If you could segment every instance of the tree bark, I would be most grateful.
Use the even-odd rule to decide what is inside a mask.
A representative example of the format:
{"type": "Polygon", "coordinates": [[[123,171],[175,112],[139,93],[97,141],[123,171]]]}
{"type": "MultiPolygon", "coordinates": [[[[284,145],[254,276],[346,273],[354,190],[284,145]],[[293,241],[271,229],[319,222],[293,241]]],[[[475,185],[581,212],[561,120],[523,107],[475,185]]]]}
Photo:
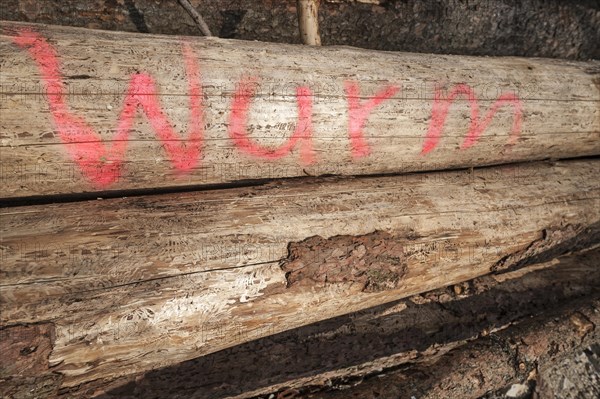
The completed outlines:
{"type": "Polygon", "coordinates": [[[596,155],[600,153],[599,63],[509,58],[490,58],[382,53],[342,47],[314,48],[202,38],[190,39],[107,32],[4,22],[1,29],[2,143],[1,171],[4,198],[56,194],[198,185],[295,176],[378,174],[496,164],[518,161],[596,155]]]}
{"type": "Polygon", "coordinates": [[[538,262],[597,243],[600,224],[598,174],[598,160],[499,167],[415,175],[335,180],[293,181],[257,187],[87,202],[6,208],[1,214],[2,252],[1,326],[51,322],[57,335],[48,361],[54,371],[64,376],[63,385],[69,387],[99,378],[112,378],[172,364],[275,333],[498,271],[518,267],[528,262],[538,262]]]}
{"type": "MultiPolygon", "coordinates": [[[[320,32],[324,45],[348,45],[376,50],[469,55],[543,57],[577,59],[581,60],[600,59],[600,11],[597,1],[566,2],[562,0],[506,0],[492,2],[488,0],[451,1],[423,0],[364,0],[358,1],[336,0],[323,0],[320,9],[320,32]]],[[[199,35],[196,23],[176,2],[147,0],[97,0],[90,2],[75,0],[49,1],[25,0],[4,0],[0,12],[0,19],[112,30],[178,35],[199,35]]],[[[298,27],[296,0],[192,0],[193,5],[200,10],[217,37],[283,43],[301,43],[298,27]]]]}

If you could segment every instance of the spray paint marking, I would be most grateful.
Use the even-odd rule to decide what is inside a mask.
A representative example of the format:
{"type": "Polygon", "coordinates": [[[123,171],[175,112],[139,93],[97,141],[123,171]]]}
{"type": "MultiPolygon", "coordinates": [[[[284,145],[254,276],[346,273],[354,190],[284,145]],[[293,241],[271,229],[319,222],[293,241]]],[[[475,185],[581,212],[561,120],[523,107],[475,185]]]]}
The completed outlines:
{"type": "Polygon", "coordinates": [[[91,181],[97,188],[104,188],[118,180],[120,176],[128,139],[138,106],[143,110],[170,158],[173,168],[180,172],[188,172],[198,164],[203,133],[202,108],[202,93],[198,66],[193,52],[188,44],[184,43],[182,48],[187,77],[190,111],[189,133],[186,141],[181,142],[160,105],[155,82],[152,76],[144,73],[133,74],[130,79],[122,110],[119,117],[116,132],[110,147],[104,145],[99,135],[81,118],[71,113],[65,101],[64,86],[59,70],[58,56],[55,50],[44,37],[35,32],[23,30],[12,40],[19,46],[28,50],[40,70],[42,78],[47,87],[49,107],[59,135],[71,157],[77,164],[85,177],[91,181]]]}
{"type": "Polygon", "coordinates": [[[288,154],[296,145],[300,145],[300,159],[303,164],[309,165],[315,162],[314,150],[312,144],[312,93],[309,87],[303,86],[297,88],[296,95],[298,106],[298,122],[294,132],[287,142],[274,149],[266,148],[250,140],[247,133],[248,112],[252,98],[255,94],[257,78],[248,77],[243,78],[236,91],[232,102],[229,127],[229,135],[239,150],[252,156],[267,160],[276,160],[288,154]]]}
{"type": "MultiPolygon", "coordinates": [[[[98,188],[105,188],[119,179],[131,130],[138,108],[143,111],[167,153],[173,168],[180,173],[188,173],[198,165],[203,141],[203,116],[202,91],[199,68],[195,55],[188,43],[181,44],[187,78],[190,114],[187,140],[180,140],[160,105],[154,78],[145,72],[131,75],[114,137],[110,147],[104,145],[99,135],[81,118],[70,112],[65,100],[65,86],[61,76],[57,52],[42,35],[24,28],[12,39],[15,44],[27,50],[38,66],[43,81],[47,89],[49,106],[56,129],[69,154],[81,170],[83,175],[98,188]]],[[[294,133],[285,143],[275,148],[267,148],[251,140],[247,132],[249,109],[256,90],[257,77],[244,77],[240,82],[233,98],[228,129],[230,138],[239,151],[250,156],[269,161],[276,160],[286,156],[298,145],[301,164],[309,165],[316,162],[312,140],[313,132],[312,114],[313,94],[309,87],[301,86],[296,89],[298,120],[294,133]]],[[[517,95],[511,92],[504,93],[494,102],[482,121],[479,117],[479,106],[473,90],[467,84],[459,84],[454,86],[448,97],[444,98],[441,88],[436,86],[429,127],[420,153],[425,156],[438,145],[451,106],[459,95],[467,97],[471,112],[469,129],[460,149],[466,149],[475,145],[501,106],[513,105],[513,121],[508,144],[514,144],[519,137],[522,123],[522,104],[517,95]]],[[[359,83],[346,80],[345,85],[349,116],[348,131],[352,157],[356,159],[370,154],[371,150],[364,136],[365,125],[373,110],[398,92],[401,88],[391,85],[387,86],[361,103],[359,83]]]]}
{"type": "Polygon", "coordinates": [[[450,107],[458,95],[466,95],[469,103],[471,112],[469,129],[466,137],[461,146],[461,149],[467,149],[476,143],[483,132],[489,125],[499,108],[505,105],[512,105],[514,112],[513,124],[509,138],[508,144],[514,144],[518,138],[521,130],[522,118],[522,105],[516,94],[511,92],[503,93],[493,104],[484,119],[480,122],[478,102],[472,89],[467,84],[458,84],[453,88],[448,97],[444,99],[441,88],[436,86],[432,110],[431,121],[426,135],[421,154],[424,155],[430,152],[438,145],[442,132],[450,107]]]}
{"type": "Polygon", "coordinates": [[[360,94],[360,89],[358,83],[348,80],[345,84],[345,89],[348,102],[349,122],[349,135],[351,142],[352,154],[354,158],[363,157],[370,154],[370,148],[364,138],[363,130],[367,120],[372,111],[384,101],[394,96],[401,88],[394,86],[387,86],[365,102],[361,104],[359,100],[360,94]]]}

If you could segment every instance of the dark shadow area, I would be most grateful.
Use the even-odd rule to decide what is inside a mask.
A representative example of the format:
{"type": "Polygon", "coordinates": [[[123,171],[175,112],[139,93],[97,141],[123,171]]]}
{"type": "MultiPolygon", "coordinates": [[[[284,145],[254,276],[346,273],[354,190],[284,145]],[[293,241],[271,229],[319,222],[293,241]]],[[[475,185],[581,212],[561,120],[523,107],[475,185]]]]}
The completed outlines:
{"type": "Polygon", "coordinates": [[[150,31],[145,21],[144,16],[137,8],[133,1],[134,0],[125,0],[125,5],[129,14],[131,20],[139,32],[144,33],[149,33],[150,31]]]}
{"type": "Polygon", "coordinates": [[[500,283],[488,276],[473,280],[468,286],[469,296],[458,298],[449,288],[432,291],[421,296],[425,303],[419,304],[409,300],[398,301],[355,313],[331,319],[243,344],[195,359],[130,378],[128,383],[105,394],[102,398],[127,397],[160,398],[222,398],[301,378],[360,364],[396,354],[413,350],[421,352],[434,344],[439,345],[475,338],[484,330],[490,330],[565,305],[570,301],[600,295],[600,269],[597,264],[597,251],[576,258],[577,262],[563,263],[500,283]],[[403,301],[407,307],[404,311],[383,313],[403,301]]]}
{"type": "MultiPolygon", "coordinates": [[[[444,1],[434,0],[381,0],[367,3],[355,1],[336,2],[322,1],[319,13],[321,37],[324,45],[346,45],[377,50],[446,54],[542,57],[577,59],[600,59],[600,2],[596,0],[505,0],[499,1],[477,0],[444,1]]],[[[199,30],[177,1],[129,0],[124,3],[114,0],[99,0],[88,2],[77,0],[45,1],[23,0],[3,0],[0,10],[1,19],[141,32],[149,26],[152,33],[179,35],[200,35],[199,30]]],[[[295,0],[198,0],[193,3],[216,34],[224,38],[234,34],[236,39],[286,43],[300,43],[295,0]]]]}
{"type": "Polygon", "coordinates": [[[10,198],[0,198],[0,208],[39,205],[58,203],[78,202],[95,200],[99,198],[104,199],[131,197],[140,197],[152,195],[184,193],[198,191],[204,191],[223,190],[237,188],[261,186],[273,181],[268,179],[256,180],[247,179],[228,183],[201,184],[182,186],[126,189],[120,190],[106,190],[61,194],[40,195],[10,198]]]}
{"type": "MultiPolygon", "coordinates": [[[[537,375],[537,370],[542,370],[562,359],[582,352],[589,356],[597,345],[588,346],[589,343],[599,342],[600,336],[597,330],[592,329],[584,334],[573,323],[573,315],[583,316],[598,312],[600,292],[580,299],[570,300],[546,310],[539,315],[535,315],[505,329],[480,337],[436,358],[434,362],[414,362],[386,369],[384,375],[375,373],[361,378],[340,378],[332,381],[332,387],[315,386],[301,387],[296,397],[316,399],[367,399],[454,398],[506,399],[508,390],[517,382],[527,386],[528,391],[519,399],[539,399],[562,398],[564,376],[570,374],[569,381],[579,381],[579,387],[571,386],[570,393],[577,391],[581,394],[570,398],[594,398],[599,396],[589,396],[584,394],[592,391],[587,383],[595,384],[594,377],[584,372],[578,376],[571,372],[573,363],[559,368],[559,375],[553,375],[549,378],[537,375]],[[543,380],[555,382],[555,388],[538,396],[533,395],[543,380]]],[[[594,322],[586,317],[586,321],[594,325],[600,324],[596,315],[594,322]]],[[[282,397],[292,390],[275,392],[282,397]]],[[[259,398],[266,399],[267,394],[259,398]]]]}
{"type": "Polygon", "coordinates": [[[600,242],[600,223],[594,223],[586,228],[578,231],[570,226],[566,226],[564,230],[543,230],[543,238],[538,242],[532,243],[527,249],[504,257],[492,267],[492,272],[503,271],[501,272],[516,270],[524,266],[534,264],[547,262],[568,253],[572,253],[592,247],[600,242]],[[570,234],[573,236],[566,238],[566,234],[570,234]]]}
{"type": "Polygon", "coordinates": [[[247,11],[248,10],[226,10],[221,12],[222,24],[219,32],[218,37],[223,38],[235,38],[237,33],[238,26],[242,20],[247,11]]]}

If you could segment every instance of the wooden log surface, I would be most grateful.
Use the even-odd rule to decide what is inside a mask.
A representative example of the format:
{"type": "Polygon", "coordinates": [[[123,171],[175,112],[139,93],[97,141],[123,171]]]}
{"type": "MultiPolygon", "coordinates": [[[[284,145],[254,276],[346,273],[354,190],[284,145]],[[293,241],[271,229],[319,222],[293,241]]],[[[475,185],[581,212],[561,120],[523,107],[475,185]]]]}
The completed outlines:
{"type": "Polygon", "coordinates": [[[96,379],[113,377],[165,366],[274,333],[462,281],[597,243],[600,221],[599,160],[573,160],[553,164],[539,163],[400,176],[282,181],[258,187],[83,202],[6,208],[0,214],[2,260],[0,302],[0,326],[51,322],[57,334],[49,361],[54,371],[63,374],[65,387],[96,379]]]}
{"type": "Polygon", "coordinates": [[[348,175],[388,173],[504,163],[515,161],[595,155],[600,153],[599,63],[522,58],[492,58],[376,52],[345,47],[318,48],[206,38],[182,38],[4,22],[0,24],[1,93],[0,116],[2,198],[38,195],[224,183],[243,180],[327,174],[348,175]]]}
{"type": "MultiPolygon", "coordinates": [[[[63,377],[48,367],[48,354],[54,342],[52,323],[13,326],[0,330],[2,355],[0,359],[0,396],[19,398],[19,393],[29,397],[84,397],[117,398],[142,397],[219,399],[224,398],[268,398],[273,393],[286,397],[295,392],[304,397],[308,392],[323,391],[350,386],[365,379],[357,388],[378,389],[376,374],[384,374],[389,382],[398,384],[415,396],[439,393],[450,384],[438,385],[436,376],[442,375],[462,392],[461,398],[479,398],[485,392],[497,389],[516,378],[525,377],[537,366],[544,366],[557,350],[569,351],[584,343],[581,333],[591,333],[585,315],[574,314],[575,331],[568,331],[570,322],[562,329],[542,327],[544,320],[554,320],[557,312],[571,315],[582,300],[587,303],[598,297],[600,251],[596,250],[523,267],[514,271],[485,276],[456,285],[435,290],[266,337],[168,367],[113,379],[94,380],[76,387],[61,387],[63,377]],[[507,357],[514,359],[514,354],[506,351],[507,343],[497,341],[502,331],[524,321],[535,326],[534,340],[523,340],[523,333],[511,332],[521,344],[518,362],[506,361],[507,357]],[[477,337],[494,355],[476,357],[457,370],[454,362],[451,372],[447,369],[459,348],[477,337]],[[410,387],[403,386],[398,377],[416,369],[431,376],[410,387]],[[546,334],[561,336],[559,345],[549,345],[546,334]],[[430,366],[440,355],[449,359],[430,366]],[[469,377],[456,379],[462,373],[469,377]],[[484,379],[475,377],[483,373],[484,379]]],[[[586,334],[585,339],[592,342],[599,332],[593,326],[600,315],[597,311],[591,320],[593,334],[586,334]]]]}

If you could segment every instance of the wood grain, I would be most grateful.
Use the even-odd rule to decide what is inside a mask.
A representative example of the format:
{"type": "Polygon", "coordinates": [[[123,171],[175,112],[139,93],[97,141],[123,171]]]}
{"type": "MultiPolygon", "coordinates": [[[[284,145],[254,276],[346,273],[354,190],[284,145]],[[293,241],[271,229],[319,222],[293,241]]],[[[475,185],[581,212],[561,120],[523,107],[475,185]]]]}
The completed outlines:
{"type": "Polygon", "coordinates": [[[0,326],[48,322],[55,324],[56,340],[49,360],[53,370],[64,375],[66,387],[95,379],[118,376],[173,364],[257,338],[490,273],[550,257],[597,243],[600,223],[599,160],[579,160],[397,176],[348,179],[324,179],[283,181],[258,187],[82,202],[7,208],[0,213],[2,261],[0,293],[0,326]],[[285,277],[285,264],[297,269],[301,265],[319,265],[300,285],[285,277]],[[389,280],[390,262],[403,271],[389,280]],[[347,269],[361,262],[369,263],[349,273],[347,269]]]}
{"type": "MultiPolygon", "coordinates": [[[[352,386],[364,378],[364,382],[354,389],[377,387],[372,378],[377,374],[391,378],[401,370],[419,368],[431,377],[410,388],[415,393],[438,389],[436,375],[462,375],[466,370],[455,371],[456,362],[449,362],[454,374],[432,372],[431,363],[449,351],[479,337],[498,350],[488,358],[475,357],[472,362],[480,364],[466,374],[484,373],[485,379],[458,378],[467,398],[506,385],[507,375],[516,372],[525,376],[540,363],[525,362],[529,367],[523,370],[503,345],[498,345],[497,339],[505,328],[513,328],[516,323],[531,322],[539,334],[542,320],[554,320],[559,309],[571,314],[581,301],[589,302],[598,296],[600,250],[566,256],[541,264],[533,264],[511,272],[484,276],[454,286],[446,287],[255,340],[168,367],[114,379],[95,380],[72,388],[60,388],[62,377],[48,368],[48,356],[37,343],[45,338],[40,323],[28,328],[16,326],[0,330],[7,338],[0,364],[0,396],[17,397],[20,392],[39,397],[66,397],[70,398],[95,396],[103,399],[145,397],[177,398],[190,397],[207,399],[268,397],[272,393],[279,394],[296,392],[304,396],[312,392],[352,386]],[[26,369],[14,370],[14,365],[32,364],[26,369]],[[37,330],[38,334],[21,334],[25,331],[37,330]],[[35,352],[29,353],[32,346],[39,347],[35,352]]],[[[568,336],[581,346],[581,333],[591,333],[584,317],[577,317],[575,326],[570,322],[560,332],[563,344],[568,336]]],[[[542,352],[555,358],[557,346],[548,344],[547,340],[535,339],[518,350],[520,357],[542,352]]],[[[559,346],[566,350],[573,350],[571,344],[559,346]]],[[[587,334],[586,340],[593,340],[593,334],[587,334]]],[[[511,342],[523,342],[518,338],[511,342]]]]}
{"type": "Polygon", "coordinates": [[[195,185],[309,175],[353,175],[442,169],[540,159],[596,155],[600,153],[600,120],[599,63],[511,57],[493,58],[378,52],[345,47],[308,48],[300,46],[206,38],[184,38],[3,22],[0,29],[1,89],[0,115],[2,198],[40,195],[195,185]],[[80,164],[86,141],[79,140],[64,126],[67,114],[85,123],[107,148],[124,143],[115,139],[128,86],[140,77],[153,79],[156,98],[176,138],[160,141],[149,117],[138,107],[124,145],[123,161],[114,180],[101,174],[113,158],[98,156],[98,175],[92,179],[82,171],[80,164]],[[236,95],[251,97],[247,117],[248,142],[268,152],[284,146],[298,127],[298,99],[312,100],[312,107],[304,109],[312,121],[312,158],[303,158],[300,144],[288,148],[276,157],[253,152],[232,140],[231,128],[236,95]],[[190,102],[200,99],[197,91],[190,91],[190,71],[183,59],[188,47],[191,63],[199,67],[203,134],[200,154],[182,170],[172,167],[178,163],[165,148],[180,146],[189,135],[190,102]],[[44,40],[55,52],[59,76],[44,79],[31,51],[44,40]],[[432,116],[437,91],[442,106],[456,87],[469,88],[477,99],[479,115],[474,119],[467,92],[457,94],[445,121],[432,116]],[[521,109],[521,123],[515,135],[515,109],[508,102],[498,105],[497,100],[508,93],[518,99],[521,109]],[[57,80],[62,82],[64,108],[48,106],[57,80]],[[370,99],[386,89],[396,88],[392,95],[361,116],[370,99]],[[357,150],[349,135],[351,124],[364,134],[364,145],[357,150]],[[24,29],[39,35],[37,41],[15,44],[24,29]],[[430,132],[442,135],[437,146],[423,153],[430,132]],[[356,108],[352,113],[348,96],[349,83],[355,86],[356,108]],[[464,147],[469,130],[482,134],[469,148],[464,147]],[[296,99],[299,87],[306,91],[296,99]]]}

